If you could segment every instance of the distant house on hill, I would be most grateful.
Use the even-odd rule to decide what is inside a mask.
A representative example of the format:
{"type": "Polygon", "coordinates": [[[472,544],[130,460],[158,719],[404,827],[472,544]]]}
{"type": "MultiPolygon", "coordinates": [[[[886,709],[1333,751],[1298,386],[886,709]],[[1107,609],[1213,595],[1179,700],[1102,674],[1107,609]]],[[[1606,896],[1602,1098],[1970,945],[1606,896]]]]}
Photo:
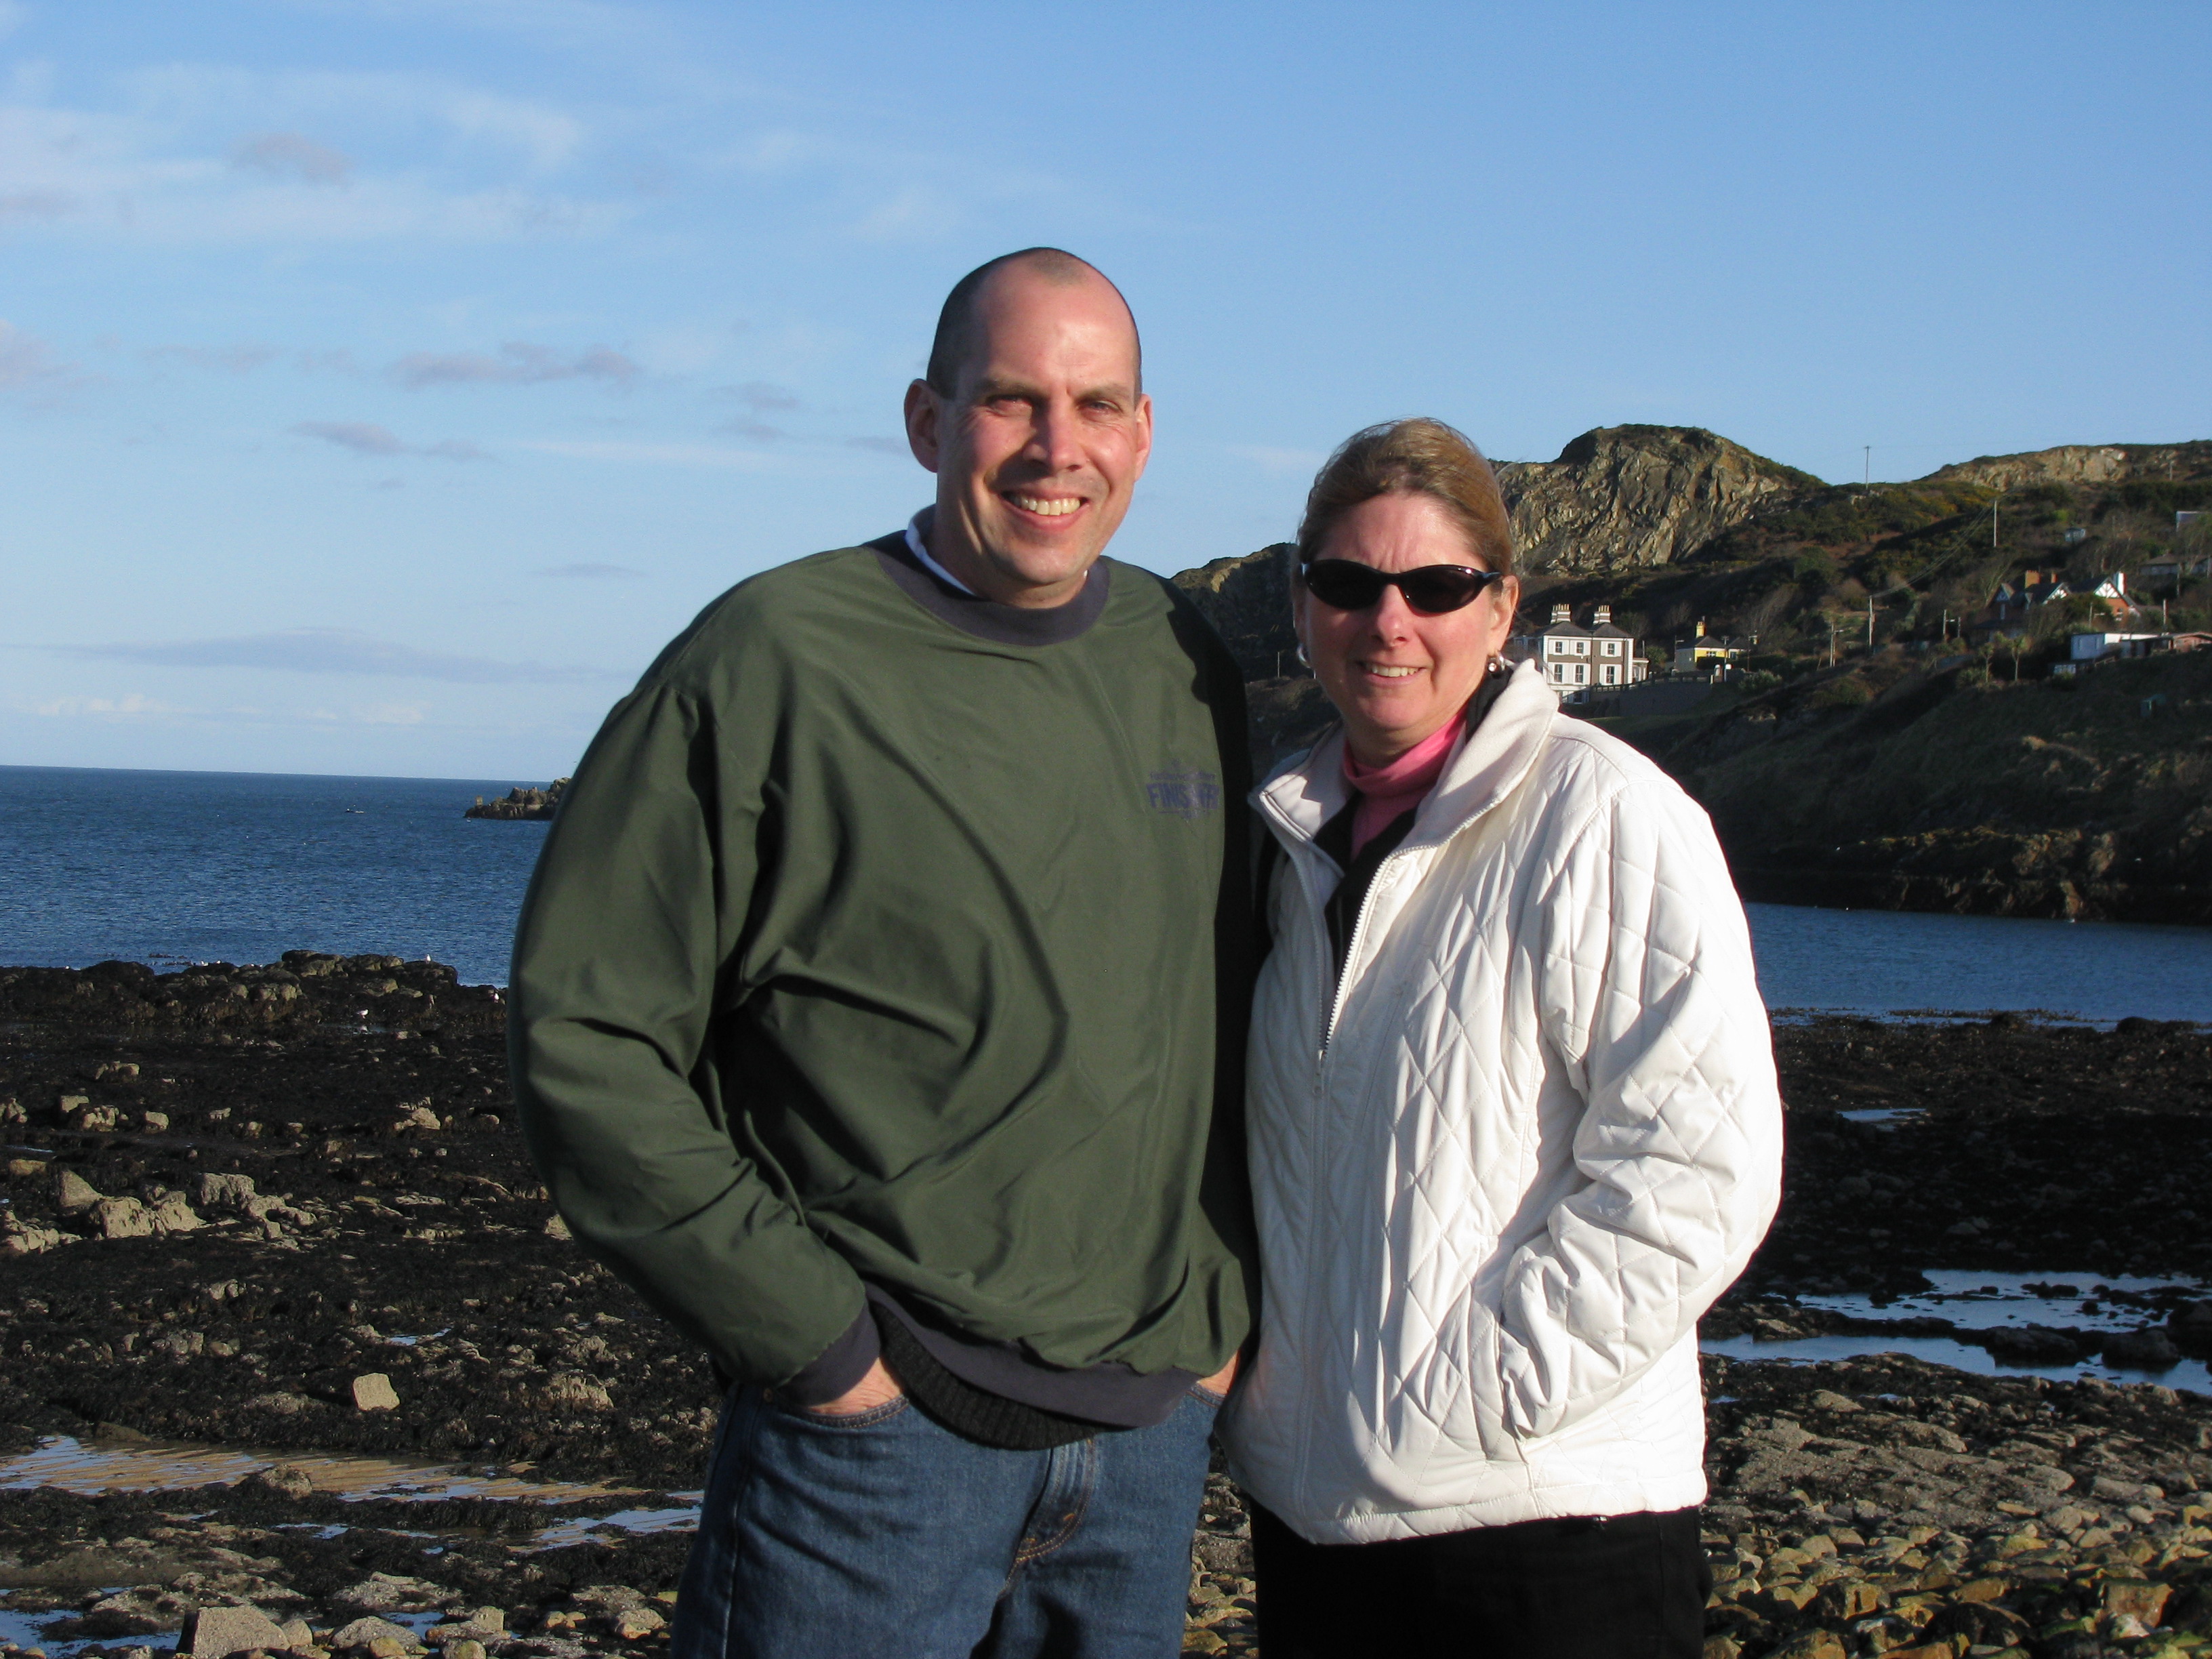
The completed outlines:
{"type": "Polygon", "coordinates": [[[2200,550],[2178,550],[2156,556],[2139,567],[2133,574],[2140,587],[2172,589],[2185,579],[2212,574],[2212,551],[2200,550]]]}
{"type": "Polygon", "coordinates": [[[2069,664],[2078,665],[2110,659],[2132,658],[2151,654],[2167,636],[2155,632],[2077,632],[2069,636],[2069,664]]]}
{"type": "Polygon", "coordinates": [[[1539,631],[1510,638],[1505,653],[1510,661],[1535,661],[1546,679],[1570,703],[1584,703],[1593,690],[1615,689],[1644,680],[1650,671],[1637,650],[1637,638],[1613,623],[1610,605],[1596,606],[1589,629],[1576,625],[1568,605],[1553,605],[1549,623],[1539,631]]]}
{"type": "Polygon", "coordinates": [[[1987,607],[1965,622],[1963,632],[1967,642],[1978,644],[1996,636],[2018,636],[2025,634],[2033,612],[2044,605],[2074,596],[2074,590],[2056,574],[2030,569],[2000,584],[1987,607]]]}
{"type": "Polygon", "coordinates": [[[1749,653],[1753,647],[1751,640],[1706,634],[1705,622],[1697,622],[1693,636],[1687,641],[1676,642],[1672,671],[1677,674],[1714,673],[1722,672],[1749,653]]]}

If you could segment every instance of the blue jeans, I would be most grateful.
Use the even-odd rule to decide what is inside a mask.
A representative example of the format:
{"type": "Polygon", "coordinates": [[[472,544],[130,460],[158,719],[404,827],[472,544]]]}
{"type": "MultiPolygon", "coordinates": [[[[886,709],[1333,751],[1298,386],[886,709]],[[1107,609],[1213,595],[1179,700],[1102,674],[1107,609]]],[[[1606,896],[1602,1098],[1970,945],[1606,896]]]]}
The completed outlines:
{"type": "Polygon", "coordinates": [[[757,1386],[738,1386],[725,1402],[700,1523],[682,1583],[673,1629],[673,1659],[1157,1659],[1181,1652],[1189,1583],[1189,1550],[1207,1470],[1207,1443],[1218,1401],[1193,1389],[1167,1422],[1042,1451],[1007,1451],[977,1445],[937,1425],[903,1398],[861,1413],[827,1418],[779,1404],[757,1386]]]}

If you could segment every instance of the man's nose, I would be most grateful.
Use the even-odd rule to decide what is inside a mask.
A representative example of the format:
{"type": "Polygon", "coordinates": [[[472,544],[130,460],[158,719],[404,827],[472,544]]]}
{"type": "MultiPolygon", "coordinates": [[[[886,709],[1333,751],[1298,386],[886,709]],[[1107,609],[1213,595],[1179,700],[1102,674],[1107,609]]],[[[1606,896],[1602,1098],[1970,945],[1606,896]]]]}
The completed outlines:
{"type": "Polygon", "coordinates": [[[1054,399],[1040,406],[1030,447],[1030,454],[1056,472],[1071,470],[1082,465],[1084,458],[1080,442],[1079,414],[1072,400],[1054,399]]]}

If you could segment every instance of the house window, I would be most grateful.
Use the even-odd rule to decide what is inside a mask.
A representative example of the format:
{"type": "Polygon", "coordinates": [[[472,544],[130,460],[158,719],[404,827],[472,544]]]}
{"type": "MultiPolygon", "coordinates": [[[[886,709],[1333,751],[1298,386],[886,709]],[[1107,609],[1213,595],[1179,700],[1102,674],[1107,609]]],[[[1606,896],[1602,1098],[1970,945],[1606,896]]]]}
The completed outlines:
{"type": "Polygon", "coordinates": [[[1588,671],[1586,665],[1577,664],[1575,676],[1577,684],[1583,684],[1587,680],[1588,671]]]}
{"type": "Polygon", "coordinates": [[[1615,678],[1615,670],[1614,665],[1609,664],[1603,666],[1601,678],[1604,683],[1609,684],[1614,683],[1615,678]]]}

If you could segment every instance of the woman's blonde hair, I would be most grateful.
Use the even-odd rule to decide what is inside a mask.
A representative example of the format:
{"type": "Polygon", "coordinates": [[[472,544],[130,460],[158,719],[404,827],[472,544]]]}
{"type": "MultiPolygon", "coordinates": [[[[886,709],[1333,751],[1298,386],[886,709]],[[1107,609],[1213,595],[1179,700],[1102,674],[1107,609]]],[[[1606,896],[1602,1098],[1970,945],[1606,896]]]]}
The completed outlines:
{"type": "Polygon", "coordinates": [[[1491,465],[1472,442],[1449,424],[1428,417],[1412,417],[1368,427],[1346,440],[1322,466],[1311,488],[1295,543],[1300,568],[1314,561],[1339,519],[1366,500],[1389,494],[1421,494],[1437,501],[1465,532],[1475,556],[1486,568],[1507,575],[1515,572],[1510,518],[1491,465]]]}

